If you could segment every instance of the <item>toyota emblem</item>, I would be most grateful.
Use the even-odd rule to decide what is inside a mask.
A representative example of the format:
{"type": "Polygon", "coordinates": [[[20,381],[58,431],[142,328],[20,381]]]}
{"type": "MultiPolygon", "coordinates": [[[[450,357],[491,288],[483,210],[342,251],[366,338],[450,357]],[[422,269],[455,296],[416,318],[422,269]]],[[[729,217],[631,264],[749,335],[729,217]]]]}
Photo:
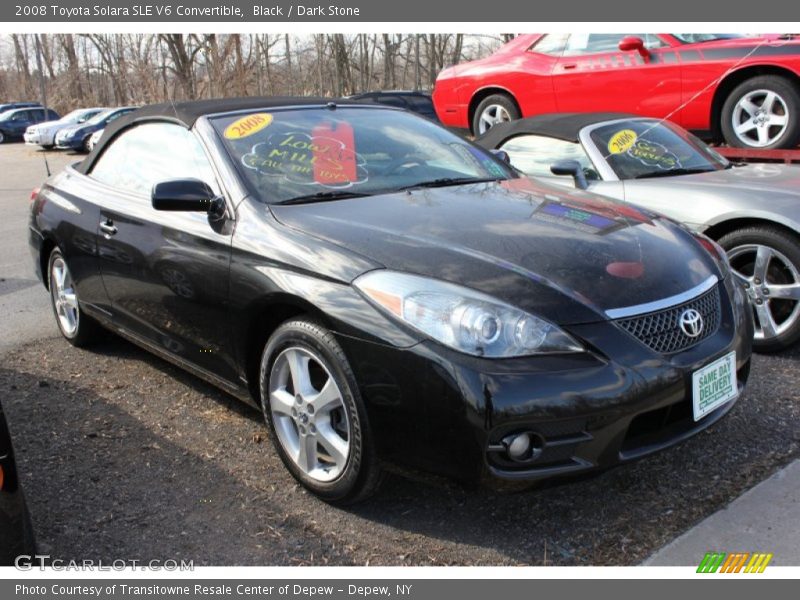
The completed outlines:
{"type": "Polygon", "coordinates": [[[683,311],[678,319],[681,330],[690,338],[696,338],[702,333],[704,325],[703,317],[697,310],[689,308],[683,311]]]}

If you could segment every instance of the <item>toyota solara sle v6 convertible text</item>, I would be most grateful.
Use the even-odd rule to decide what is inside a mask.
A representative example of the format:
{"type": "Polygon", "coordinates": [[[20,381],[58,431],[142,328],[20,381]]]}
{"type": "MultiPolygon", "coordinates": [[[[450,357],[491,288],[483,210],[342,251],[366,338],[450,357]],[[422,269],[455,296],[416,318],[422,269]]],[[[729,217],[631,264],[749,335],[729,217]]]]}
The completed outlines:
{"type": "Polygon", "coordinates": [[[426,119],[392,108],[318,99],[248,98],[145,107],[113,122],[89,157],[47,181],[32,201],[30,240],[36,267],[42,273],[61,333],[76,346],[88,344],[101,324],[263,409],[276,449],[289,471],[306,487],[328,501],[352,502],[375,490],[383,464],[396,464],[465,480],[533,480],[613,465],[668,447],[708,427],[731,409],[748,376],[753,325],[747,300],[718,245],[663,217],[588,193],[520,178],[502,160],[426,119]]]}

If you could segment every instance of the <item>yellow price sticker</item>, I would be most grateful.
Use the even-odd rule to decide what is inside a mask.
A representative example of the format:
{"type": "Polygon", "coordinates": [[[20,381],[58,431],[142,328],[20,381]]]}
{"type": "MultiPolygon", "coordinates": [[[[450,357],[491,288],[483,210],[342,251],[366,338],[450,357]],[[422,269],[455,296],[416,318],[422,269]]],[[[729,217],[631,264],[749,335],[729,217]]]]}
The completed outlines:
{"type": "Polygon", "coordinates": [[[254,134],[262,130],[271,124],[273,120],[273,116],[268,113],[255,113],[239,119],[228,125],[224,131],[224,137],[232,140],[244,138],[254,134]]]}
{"type": "Polygon", "coordinates": [[[625,129],[616,133],[609,139],[608,146],[608,151],[612,154],[618,154],[626,152],[634,145],[637,140],[637,136],[636,132],[630,129],[625,129]]]}

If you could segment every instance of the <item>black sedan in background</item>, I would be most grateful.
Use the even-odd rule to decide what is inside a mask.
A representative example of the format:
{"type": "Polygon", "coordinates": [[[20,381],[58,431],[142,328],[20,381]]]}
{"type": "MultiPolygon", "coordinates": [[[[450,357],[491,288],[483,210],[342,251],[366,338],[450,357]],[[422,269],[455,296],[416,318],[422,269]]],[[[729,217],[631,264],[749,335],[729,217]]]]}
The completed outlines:
{"type": "Polygon", "coordinates": [[[635,459],[674,444],[708,427],[730,410],[748,378],[753,324],[745,299],[719,246],[660,216],[598,196],[520,178],[499,158],[433,123],[408,112],[379,106],[304,98],[247,98],[150,106],[116,120],[83,163],[50,178],[31,206],[30,242],[34,263],[50,293],[54,313],[63,336],[77,347],[91,342],[102,325],[262,409],[275,447],[288,470],[308,489],[330,502],[353,502],[373,492],[388,461],[465,480],[532,480],[589,470],[635,459]]]}
{"type": "Polygon", "coordinates": [[[411,90],[387,90],[385,91],[378,91],[366,92],[346,97],[347,99],[366,103],[375,103],[411,111],[427,118],[435,122],[439,122],[434,106],[431,95],[421,91],[411,90]]]}
{"type": "Polygon", "coordinates": [[[12,566],[17,556],[24,555],[35,555],[35,547],[32,527],[23,492],[19,483],[9,431],[1,404],[0,407],[0,566],[12,566]]]}

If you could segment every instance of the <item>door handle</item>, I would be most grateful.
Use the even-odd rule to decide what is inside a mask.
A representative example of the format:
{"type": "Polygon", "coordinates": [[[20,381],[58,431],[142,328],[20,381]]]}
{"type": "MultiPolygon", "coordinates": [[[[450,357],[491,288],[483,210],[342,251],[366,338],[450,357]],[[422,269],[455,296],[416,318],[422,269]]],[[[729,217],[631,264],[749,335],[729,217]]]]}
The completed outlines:
{"type": "Polygon", "coordinates": [[[104,233],[106,237],[114,236],[118,231],[116,227],[110,219],[105,220],[100,222],[99,226],[100,230],[104,233]]]}
{"type": "Polygon", "coordinates": [[[576,68],[577,67],[577,63],[570,63],[568,64],[564,64],[562,68],[564,69],[562,70],[572,70],[576,68]]]}

